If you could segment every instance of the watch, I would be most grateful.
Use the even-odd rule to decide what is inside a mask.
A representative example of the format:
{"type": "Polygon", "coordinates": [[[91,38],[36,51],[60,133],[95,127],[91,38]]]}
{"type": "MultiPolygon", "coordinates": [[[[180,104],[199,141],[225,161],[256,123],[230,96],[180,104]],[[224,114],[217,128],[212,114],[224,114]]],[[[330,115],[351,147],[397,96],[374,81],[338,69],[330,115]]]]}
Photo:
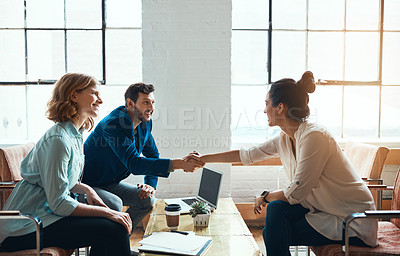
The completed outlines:
{"type": "Polygon", "coordinates": [[[260,196],[262,197],[264,202],[269,203],[268,199],[267,201],[266,198],[270,192],[268,191],[263,191],[260,196]]]}

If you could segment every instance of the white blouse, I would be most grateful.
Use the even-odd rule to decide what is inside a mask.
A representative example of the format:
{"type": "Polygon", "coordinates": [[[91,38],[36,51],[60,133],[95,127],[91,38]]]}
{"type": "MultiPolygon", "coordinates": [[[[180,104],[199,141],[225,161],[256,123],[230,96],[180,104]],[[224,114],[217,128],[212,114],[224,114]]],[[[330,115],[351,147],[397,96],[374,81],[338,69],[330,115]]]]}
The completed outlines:
{"type": "MultiPolygon", "coordinates": [[[[367,210],[375,210],[374,200],[367,186],[358,175],[334,139],[325,129],[312,123],[304,122],[299,127],[294,136],[296,140],[296,157],[292,151],[292,144],[289,136],[283,132],[278,136],[259,145],[249,148],[241,148],[240,153],[241,162],[246,165],[266,159],[279,156],[289,179],[291,183],[282,191],[290,204],[300,204],[311,211],[305,217],[309,224],[321,234],[332,240],[342,240],[342,225],[344,219],[349,215],[356,212],[363,212],[367,210]]],[[[356,219],[350,226],[349,236],[357,236],[367,244],[374,247],[378,245],[377,236],[377,220],[369,219],[356,219]]]]}

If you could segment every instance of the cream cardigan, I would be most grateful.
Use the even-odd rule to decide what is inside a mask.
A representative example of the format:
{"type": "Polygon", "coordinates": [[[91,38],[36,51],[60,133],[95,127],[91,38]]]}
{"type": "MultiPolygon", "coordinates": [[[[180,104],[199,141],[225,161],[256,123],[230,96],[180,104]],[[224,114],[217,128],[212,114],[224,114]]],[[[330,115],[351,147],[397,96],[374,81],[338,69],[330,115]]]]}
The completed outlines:
{"type": "MultiPolygon", "coordinates": [[[[342,223],[345,218],[352,213],[375,209],[373,198],[368,188],[356,172],[341,150],[339,146],[330,134],[324,129],[314,124],[303,122],[294,134],[296,141],[296,158],[293,154],[290,137],[283,132],[278,136],[259,145],[249,148],[241,148],[240,153],[241,162],[246,165],[268,158],[279,156],[286,172],[291,182],[283,191],[290,204],[300,204],[311,211],[306,214],[306,219],[313,228],[331,240],[342,240],[342,223]]],[[[359,219],[352,222],[349,236],[357,236],[367,244],[374,247],[378,245],[377,236],[377,221],[370,219],[359,219]]]]}

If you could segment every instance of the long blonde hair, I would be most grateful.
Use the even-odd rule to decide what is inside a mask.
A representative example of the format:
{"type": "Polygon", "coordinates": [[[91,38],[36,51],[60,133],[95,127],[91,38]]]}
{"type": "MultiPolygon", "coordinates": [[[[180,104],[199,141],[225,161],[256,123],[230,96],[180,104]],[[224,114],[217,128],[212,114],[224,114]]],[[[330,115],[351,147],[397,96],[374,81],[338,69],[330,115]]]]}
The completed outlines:
{"type": "MultiPolygon", "coordinates": [[[[85,74],[75,73],[67,73],[56,82],[51,99],[47,103],[48,110],[46,112],[47,118],[55,122],[59,122],[74,121],[79,119],[79,116],[77,106],[71,99],[72,94],[75,92],[79,92],[91,86],[98,84],[98,81],[93,77],[85,74]]],[[[94,122],[92,117],[88,117],[83,126],[84,129],[90,130],[94,127],[94,122]]]]}

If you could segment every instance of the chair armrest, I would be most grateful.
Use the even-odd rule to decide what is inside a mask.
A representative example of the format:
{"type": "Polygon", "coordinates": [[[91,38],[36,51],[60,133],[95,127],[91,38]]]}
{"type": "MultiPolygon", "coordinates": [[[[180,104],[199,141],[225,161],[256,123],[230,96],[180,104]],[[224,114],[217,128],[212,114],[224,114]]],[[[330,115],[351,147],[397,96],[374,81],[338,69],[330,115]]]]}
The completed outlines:
{"type": "Polygon", "coordinates": [[[393,190],[394,188],[393,186],[381,185],[367,185],[367,187],[371,190],[377,190],[381,191],[386,190],[393,190]]]}
{"type": "Polygon", "coordinates": [[[10,181],[0,181],[0,186],[7,185],[14,185],[18,182],[10,181]]]}
{"type": "Polygon", "coordinates": [[[41,239],[42,226],[43,226],[41,221],[38,217],[34,217],[26,215],[21,214],[19,211],[0,211],[0,219],[26,219],[30,220],[35,224],[36,230],[36,244],[37,256],[40,256],[40,252],[42,248],[41,245],[41,239]]]}
{"type": "Polygon", "coordinates": [[[343,251],[345,252],[345,256],[349,256],[349,250],[348,252],[349,244],[349,238],[348,234],[350,223],[354,220],[358,218],[369,218],[373,219],[388,218],[400,218],[400,210],[374,210],[376,211],[370,210],[372,211],[366,211],[363,213],[354,213],[348,216],[343,222],[343,226],[342,239],[344,240],[345,244],[343,247],[343,251]]]}
{"type": "Polygon", "coordinates": [[[378,179],[366,178],[362,178],[363,181],[368,182],[377,182],[379,184],[383,184],[383,179],[378,179]]]}
{"type": "Polygon", "coordinates": [[[12,189],[16,186],[17,182],[9,181],[5,182],[0,182],[0,189],[4,189],[7,190],[12,189]]]}
{"type": "Polygon", "coordinates": [[[400,218],[400,210],[374,210],[376,211],[370,210],[372,211],[366,211],[364,212],[367,218],[385,218],[383,217],[390,218],[400,218]]]}
{"type": "Polygon", "coordinates": [[[0,216],[16,216],[20,215],[20,211],[0,211],[0,216]]]}

